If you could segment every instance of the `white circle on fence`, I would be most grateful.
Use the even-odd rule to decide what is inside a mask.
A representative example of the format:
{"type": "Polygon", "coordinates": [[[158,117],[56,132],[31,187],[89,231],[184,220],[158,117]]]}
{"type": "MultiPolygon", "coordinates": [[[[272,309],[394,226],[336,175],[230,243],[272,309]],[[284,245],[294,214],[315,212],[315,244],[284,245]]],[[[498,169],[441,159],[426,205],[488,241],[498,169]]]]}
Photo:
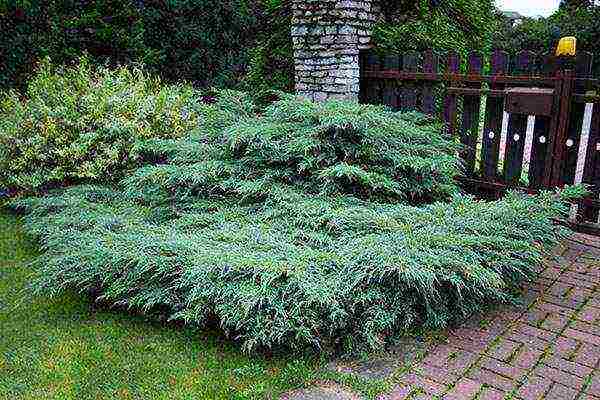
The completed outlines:
{"type": "Polygon", "coordinates": [[[492,131],[490,131],[488,135],[489,138],[492,139],[495,137],[495,133],[492,131]]]}
{"type": "Polygon", "coordinates": [[[519,134],[515,134],[513,137],[513,138],[515,142],[519,141],[520,137],[520,136],[519,134]]]}
{"type": "Polygon", "coordinates": [[[572,147],[574,145],[574,141],[572,139],[568,139],[566,143],[567,147],[572,147]]]}
{"type": "Polygon", "coordinates": [[[545,142],[546,144],[546,138],[545,136],[541,136],[539,139],[540,143],[544,144],[545,142]]]}

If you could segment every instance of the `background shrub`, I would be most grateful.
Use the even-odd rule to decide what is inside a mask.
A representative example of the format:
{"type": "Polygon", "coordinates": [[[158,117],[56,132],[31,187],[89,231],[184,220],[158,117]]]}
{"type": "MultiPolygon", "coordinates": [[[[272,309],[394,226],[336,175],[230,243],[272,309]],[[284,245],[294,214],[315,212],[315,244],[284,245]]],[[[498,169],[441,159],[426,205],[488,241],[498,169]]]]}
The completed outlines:
{"type": "Polygon", "coordinates": [[[130,168],[135,161],[131,150],[138,139],[183,137],[198,126],[201,94],[190,87],[163,85],[159,79],[151,77],[140,70],[123,68],[115,69],[93,68],[85,58],[77,66],[55,69],[47,62],[42,64],[38,73],[29,83],[24,97],[15,92],[5,93],[0,104],[0,185],[15,190],[33,190],[57,184],[85,179],[112,180],[120,177],[124,169],[130,168]]]}
{"type": "Polygon", "coordinates": [[[128,63],[143,64],[153,72],[168,80],[184,80],[202,86],[233,86],[238,84],[247,68],[249,58],[248,49],[256,45],[257,35],[268,26],[266,8],[261,0],[181,0],[173,1],[151,0],[32,0],[28,1],[0,1],[0,54],[4,54],[0,63],[0,87],[25,87],[37,61],[49,55],[56,64],[68,63],[86,53],[97,63],[114,65],[128,63]]]}
{"type": "Polygon", "coordinates": [[[362,198],[405,201],[420,203],[449,198],[459,190],[453,178],[460,173],[461,164],[456,155],[459,146],[443,134],[444,130],[441,124],[422,115],[394,113],[382,107],[335,101],[320,104],[286,95],[282,99],[267,107],[260,116],[252,115],[240,118],[233,124],[215,136],[192,137],[186,141],[162,143],[162,147],[144,147],[150,159],[167,159],[171,162],[149,165],[137,170],[126,181],[132,193],[156,192],[160,188],[164,196],[180,199],[201,194],[229,195],[263,199],[283,185],[293,185],[313,194],[349,194],[362,198]]]}

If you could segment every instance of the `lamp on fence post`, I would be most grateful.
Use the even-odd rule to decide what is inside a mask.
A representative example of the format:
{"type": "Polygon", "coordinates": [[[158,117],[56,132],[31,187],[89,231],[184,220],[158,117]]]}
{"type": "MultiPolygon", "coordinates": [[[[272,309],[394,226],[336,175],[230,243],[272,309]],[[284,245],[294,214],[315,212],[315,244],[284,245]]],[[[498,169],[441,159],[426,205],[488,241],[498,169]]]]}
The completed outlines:
{"type": "Polygon", "coordinates": [[[572,37],[564,37],[559,40],[556,51],[556,56],[558,61],[558,65],[561,70],[567,69],[571,69],[573,66],[573,60],[575,59],[577,50],[577,38],[570,36],[572,37]]]}
{"type": "Polygon", "coordinates": [[[574,86],[574,72],[577,42],[576,37],[562,37],[559,42],[556,51],[556,55],[558,70],[557,76],[560,80],[558,92],[560,97],[557,104],[557,109],[555,125],[555,130],[553,134],[552,145],[548,148],[549,162],[551,162],[551,173],[547,175],[547,186],[556,187],[560,186],[562,169],[565,162],[565,143],[568,135],[569,121],[569,117],[574,86]]]}

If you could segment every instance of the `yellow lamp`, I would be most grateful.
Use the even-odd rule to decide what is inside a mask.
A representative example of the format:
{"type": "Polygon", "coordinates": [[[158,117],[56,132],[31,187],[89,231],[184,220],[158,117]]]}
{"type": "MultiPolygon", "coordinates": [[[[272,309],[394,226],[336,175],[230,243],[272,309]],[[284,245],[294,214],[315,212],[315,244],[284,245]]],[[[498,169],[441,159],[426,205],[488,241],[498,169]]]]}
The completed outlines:
{"type": "Polygon", "coordinates": [[[574,37],[564,37],[561,38],[557,47],[556,54],[557,57],[562,56],[576,56],[576,49],[577,39],[574,37]]]}

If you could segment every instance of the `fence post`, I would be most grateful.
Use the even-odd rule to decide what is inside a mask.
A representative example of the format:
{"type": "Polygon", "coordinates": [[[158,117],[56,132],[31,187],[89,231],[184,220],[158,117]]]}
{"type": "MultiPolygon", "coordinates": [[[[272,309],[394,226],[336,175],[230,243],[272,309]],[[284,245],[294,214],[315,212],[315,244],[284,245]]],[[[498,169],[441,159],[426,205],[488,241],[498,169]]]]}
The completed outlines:
{"type": "Polygon", "coordinates": [[[546,187],[551,188],[561,186],[561,173],[565,160],[565,145],[567,134],[571,104],[573,94],[575,74],[573,70],[566,70],[558,73],[558,75],[562,82],[559,86],[560,88],[560,102],[558,113],[558,121],[551,145],[549,147],[550,157],[552,160],[552,170],[548,177],[546,187]]]}
{"type": "MultiPolygon", "coordinates": [[[[449,136],[452,137],[455,135],[457,127],[457,95],[447,91],[444,103],[444,108],[443,113],[449,136]]],[[[460,72],[460,59],[458,53],[454,52],[450,52],[447,56],[446,73],[449,78],[446,84],[448,90],[448,86],[454,86],[455,79],[454,75],[460,72]]]]}

